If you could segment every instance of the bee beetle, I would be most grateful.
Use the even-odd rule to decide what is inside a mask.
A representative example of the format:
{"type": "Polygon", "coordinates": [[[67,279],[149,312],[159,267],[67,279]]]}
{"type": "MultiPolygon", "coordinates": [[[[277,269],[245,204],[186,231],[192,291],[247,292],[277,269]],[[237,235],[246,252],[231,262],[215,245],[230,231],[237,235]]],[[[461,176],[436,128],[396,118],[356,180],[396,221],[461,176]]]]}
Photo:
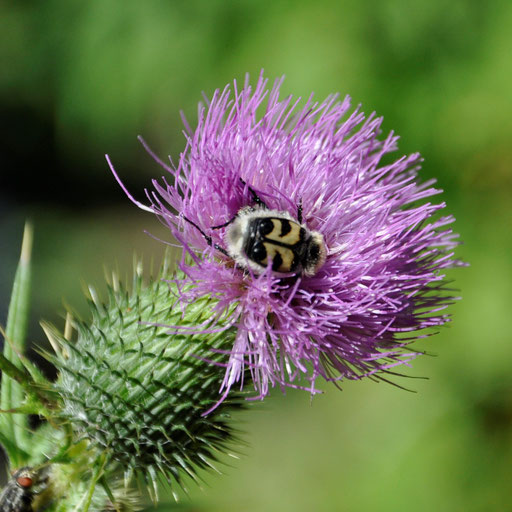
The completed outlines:
{"type": "Polygon", "coordinates": [[[301,223],[293,218],[288,212],[258,208],[247,207],[240,210],[228,227],[225,236],[228,253],[240,267],[249,267],[257,274],[263,272],[270,263],[273,272],[278,273],[296,272],[309,276],[314,276],[325,262],[326,256],[326,250],[323,237],[319,232],[309,230],[301,223]]]}
{"type": "Polygon", "coordinates": [[[12,477],[5,487],[0,495],[0,512],[33,512],[33,502],[36,496],[46,488],[48,480],[48,475],[44,472],[39,472],[29,467],[23,467],[13,473],[12,477]]]}
{"type": "Polygon", "coordinates": [[[186,218],[185,219],[199,230],[208,243],[227,256],[233,259],[240,268],[250,268],[255,274],[263,272],[270,264],[273,272],[277,274],[295,272],[309,277],[315,275],[325,262],[327,253],[323,235],[316,231],[310,231],[302,222],[302,206],[299,204],[296,220],[286,211],[271,210],[258,196],[253,189],[249,187],[249,191],[252,195],[256,206],[247,206],[241,209],[234,217],[224,224],[212,227],[212,229],[219,229],[227,227],[224,239],[226,243],[227,249],[212,243],[212,239],[201,230],[197,225],[186,218]]]}

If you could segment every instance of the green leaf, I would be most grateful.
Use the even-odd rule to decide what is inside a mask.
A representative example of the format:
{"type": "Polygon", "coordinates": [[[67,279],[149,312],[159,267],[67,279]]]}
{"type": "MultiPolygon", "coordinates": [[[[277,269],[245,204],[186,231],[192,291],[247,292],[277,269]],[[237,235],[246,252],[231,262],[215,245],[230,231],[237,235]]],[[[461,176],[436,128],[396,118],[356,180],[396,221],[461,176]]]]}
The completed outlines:
{"type": "MultiPolygon", "coordinates": [[[[31,278],[31,270],[30,263],[33,235],[32,226],[27,223],[24,231],[20,261],[15,276],[6,325],[3,357],[20,369],[22,365],[18,354],[24,354],[29,309],[31,278]]],[[[23,414],[1,414],[0,419],[0,428],[2,432],[2,442],[8,454],[12,465],[19,466],[25,462],[26,456],[26,451],[30,444],[28,430],[27,416],[23,414]]],[[[1,379],[0,400],[0,409],[5,410],[15,409],[21,406],[24,398],[23,388],[9,376],[4,369],[1,379]]]]}
{"type": "Polygon", "coordinates": [[[28,454],[20,449],[9,435],[3,431],[0,431],[0,443],[2,447],[9,456],[12,465],[13,464],[14,456],[21,460],[27,459],[28,454]]]}

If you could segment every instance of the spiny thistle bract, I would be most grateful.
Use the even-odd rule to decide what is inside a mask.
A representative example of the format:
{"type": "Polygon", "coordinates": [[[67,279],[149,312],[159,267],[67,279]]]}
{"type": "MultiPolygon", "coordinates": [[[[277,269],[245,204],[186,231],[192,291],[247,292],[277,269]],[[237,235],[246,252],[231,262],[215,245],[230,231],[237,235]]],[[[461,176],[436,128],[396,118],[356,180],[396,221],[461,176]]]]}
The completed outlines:
{"type": "Polygon", "coordinates": [[[243,405],[242,395],[234,393],[210,414],[203,414],[218,401],[218,390],[223,377],[217,366],[205,363],[204,357],[222,365],[227,349],[232,345],[234,333],[185,333],[182,327],[205,324],[212,314],[212,300],[208,298],[184,306],[179,302],[176,282],[163,280],[163,275],[145,285],[140,272],[136,272],[132,289],[128,291],[117,283],[109,289],[109,301],[104,305],[92,294],[91,308],[93,315],[92,322],[76,322],[77,341],[67,341],[61,336],[62,354],[53,360],[61,374],[56,385],[63,399],[63,414],[80,438],[86,439],[109,459],[128,480],[133,473],[139,474],[155,488],[159,476],[181,484],[184,471],[195,479],[197,468],[211,466],[219,452],[226,452],[228,443],[236,437],[236,433],[229,423],[230,412],[243,405]],[[169,325],[181,325],[179,333],[173,332],[169,325]]]}

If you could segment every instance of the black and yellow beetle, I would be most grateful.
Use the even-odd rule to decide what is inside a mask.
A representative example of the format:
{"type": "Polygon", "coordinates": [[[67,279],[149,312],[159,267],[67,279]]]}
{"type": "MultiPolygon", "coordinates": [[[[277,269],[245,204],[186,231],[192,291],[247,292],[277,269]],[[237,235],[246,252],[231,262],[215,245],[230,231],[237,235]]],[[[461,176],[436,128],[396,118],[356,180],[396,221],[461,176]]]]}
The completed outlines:
{"type": "Polygon", "coordinates": [[[327,251],[323,235],[316,231],[310,231],[302,222],[302,206],[298,207],[297,220],[286,211],[270,210],[254,191],[249,187],[250,192],[256,205],[243,207],[234,217],[224,224],[211,227],[214,229],[227,228],[224,239],[226,243],[226,249],[216,244],[212,244],[212,238],[202,231],[200,227],[185,217],[186,220],[197,228],[205,238],[208,243],[227,256],[234,260],[239,267],[249,269],[258,274],[262,272],[270,265],[273,272],[279,274],[293,273],[308,276],[314,276],[326,261],[327,251]]]}
{"type": "Polygon", "coordinates": [[[270,263],[273,273],[286,273],[293,272],[311,276],[315,275],[326,260],[326,250],[323,237],[319,232],[308,230],[306,226],[300,223],[287,212],[267,209],[260,207],[255,208],[247,207],[240,210],[226,230],[225,239],[228,253],[240,267],[249,267],[254,273],[261,273],[270,263]]]}

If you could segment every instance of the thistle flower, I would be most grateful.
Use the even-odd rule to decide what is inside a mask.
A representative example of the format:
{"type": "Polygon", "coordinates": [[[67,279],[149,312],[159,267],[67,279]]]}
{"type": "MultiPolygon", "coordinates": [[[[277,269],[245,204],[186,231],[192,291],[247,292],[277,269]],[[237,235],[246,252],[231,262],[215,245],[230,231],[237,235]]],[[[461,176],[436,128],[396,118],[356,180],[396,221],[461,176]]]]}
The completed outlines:
{"type": "Polygon", "coordinates": [[[196,328],[205,331],[236,328],[236,336],[230,352],[221,388],[224,398],[235,383],[243,384],[244,370],[249,370],[259,399],[265,397],[273,385],[305,388],[316,393],[315,381],[320,376],[332,382],[369,376],[384,378],[391,368],[407,363],[419,353],[407,347],[412,341],[425,335],[423,329],[447,323],[449,317],[441,311],[453,300],[443,288],[443,269],[454,265],[455,236],[448,227],[454,217],[434,215],[446,205],[427,200],[441,191],[433,187],[434,180],[421,183],[417,179],[421,155],[402,156],[391,163],[381,164],[383,157],[396,150],[398,137],[392,133],[380,139],[381,119],[374,114],[367,116],[358,107],[351,111],[349,96],[340,101],[335,94],[319,104],[311,97],[300,107],[300,99],[278,97],[282,79],[269,88],[262,75],[253,89],[247,79],[241,90],[236,82],[215,94],[206,106],[199,105],[197,128],[193,131],[185,120],[187,143],[177,165],[164,163],[142,142],[148,151],[169,174],[160,181],[154,180],[148,208],[159,216],[190,255],[179,264],[191,284],[181,298],[192,303],[202,297],[216,298],[212,320],[196,328]],[[270,208],[321,234],[328,253],[324,264],[313,275],[276,273],[269,265],[257,273],[248,265],[238,264],[226,236],[230,222],[251,205],[256,212],[264,212],[258,197],[270,208]]]}

